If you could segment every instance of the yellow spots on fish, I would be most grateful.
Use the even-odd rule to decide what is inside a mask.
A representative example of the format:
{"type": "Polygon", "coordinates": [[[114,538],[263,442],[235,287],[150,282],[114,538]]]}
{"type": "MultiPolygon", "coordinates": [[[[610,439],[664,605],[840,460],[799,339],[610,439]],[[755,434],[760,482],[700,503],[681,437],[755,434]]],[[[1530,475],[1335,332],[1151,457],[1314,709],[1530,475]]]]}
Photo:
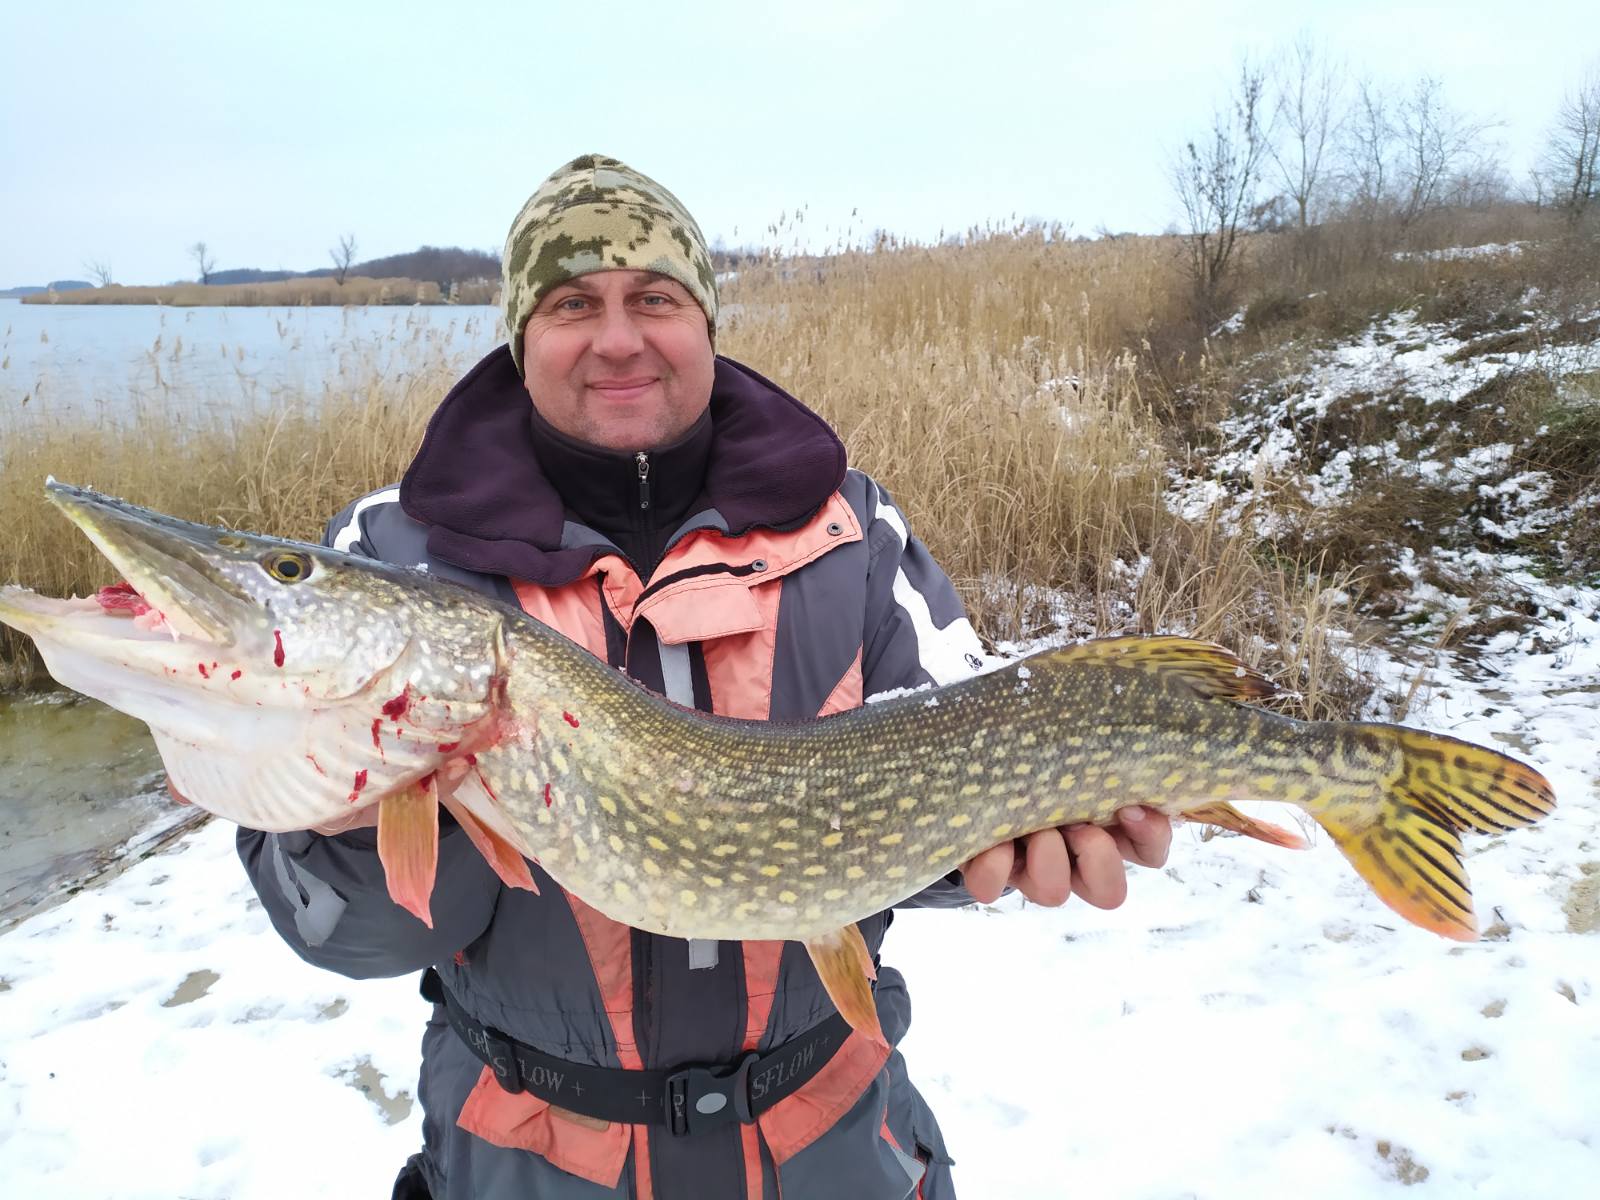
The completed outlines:
{"type": "Polygon", "coordinates": [[[723,885],[723,881],[721,877],[709,874],[705,874],[701,876],[704,883],[711,888],[719,888],[723,885]]]}
{"type": "Polygon", "coordinates": [[[734,823],[735,831],[742,834],[747,834],[751,832],[753,827],[751,822],[744,821],[739,821],[734,823]]]}
{"type": "Polygon", "coordinates": [[[777,841],[772,843],[773,848],[779,851],[787,852],[791,852],[798,849],[798,843],[790,841],[777,841]]]}
{"type": "Polygon", "coordinates": [[[821,843],[824,847],[834,847],[840,845],[845,835],[841,832],[835,831],[824,836],[820,839],[821,843]]]}
{"type": "Polygon", "coordinates": [[[692,839],[685,837],[681,837],[678,842],[679,848],[692,852],[696,852],[698,848],[696,843],[692,839]]]}
{"type": "Polygon", "coordinates": [[[867,819],[871,822],[875,824],[883,822],[887,818],[888,812],[884,809],[877,809],[867,813],[867,819]]]}
{"type": "Polygon", "coordinates": [[[865,871],[861,866],[853,865],[847,868],[845,873],[848,880],[858,880],[864,877],[865,871]]]}
{"type": "Polygon", "coordinates": [[[615,834],[611,834],[607,840],[613,852],[619,854],[623,854],[625,850],[625,845],[621,837],[615,834]]]}
{"type": "Polygon", "coordinates": [[[1182,771],[1174,770],[1162,779],[1159,785],[1160,790],[1169,791],[1175,788],[1186,777],[1182,771]]]}
{"type": "Polygon", "coordinates": [[[756,904],[750,901],[743,901],[735,905],[734,912],[736,918],[743,918],[753,912],[757,908],[756,904]]]}
{"type": "Polygon", "coordinates": [[[955,853],[955,847],[948,845],[935,850],[929,855],[927,860],[930,865],[937,864],[955,853]]]}
{"type": "Polygon", "coordinates": [[[696,866],[695,861],[685,856],[678,859],[678,865],[683,872],[692,872],[696,866]]]}
{"type": "Polygon", "coordinates": [[[997,839],[1003,839],[1010,836],[1015,826],[1010,823],[1002,823],[994,827],[991,831],[991,836],[997,839]]]}
{"type": "Polygon", "coordinates": [[[1065,807],[1055,808],[1045,819],[1049,825],[1057,825],[1061,823],[1066,819],[1067,811],[1065,807]]]}
{"type": "Polygon", "coordinates": [[[860,787],[870,782],[873,778],[872,772],[861,772],[854,777],[853,782],[854,786],[860,787]]]}
{"type": "Polygon", "coordinates": [[[873,863],[881,865],[887,863],[889,859],[889,855],[885,852],[882,851],[874,853],[870,856],[873,863]]]}
{"type": "Polygon", "coordinates": [[[653,849],[659,852],[664,852],[669,850],[668,844],[660,838],[654,835],[647,835],[646,840],[647,844],[653,849]]]}
{"type": "Polygon", "coordinates": [[[1236,785],[1225,782],[1214,785],[1209,791],[1209,795],[1213,797],[1226,797],[1234,793],[1236,789],[1236,785]]]}
{"type": "Polygon", "coordinates": [[[983,762],[974,760],[967,766],[967,774],[975,776],[984,774],[985,768],[983,762]]]}
{"type": "Polygon", "coordinates": [[[625,819],[624,824],[625,830],[630,834],[638,834],[638,826],[636,822],[630,819],[625,819]]]}
{"type": "Polygon", "coordinates": [[[1006,781],[1001,781],[991,785],[988,791],[989,796],[996,798],[1010,794],[1015,786],[1012,782],[1006,781]]]}
{"type": "Polygon", "coordinates": [[[1019,742],[1022,747],[1031,747],[1036,744],[1037,738],[1035,733],[1029,731],[1022,734],[1019,742]]]}
{"type": "Polygon", "coordinates": [[[531,768],[525,771],[523,779],[525,790],[531,793],[539,791],[540,785],[538,779],[531,768]]]}
{"type": "Polygon", "coordinates": [[[1084,740],[1081,736],[1073,735],[1065,738],[1065,744],[1070,748],[1078,748],[1084,746],[1084,740]]]}
{"type": "Polygon", "coordinates": [[[1027,807],[1031,802],[1031,798],[1027,795],[1019,795],[1013,797],[1007,801],[1006,808],[1013,811],[1027,807]]]}
{"type": "Polygon", "coordinates": [[[1264,775],[1255,777],[1251,782],[1253,787],[1257,792],[1272,793],[1277,791],[1279,783],[1278,777],[1274,775],[1264,775]]]}
{"type": "Polygon", "coordinates": [[[698,830],[702,832],[710,832],[713,827],[713,823],[709,818],[703,817],[696,818],[695,825],[698,830]]]}
{"type": "Polygon", "coordinates": [[[963,786],[960,791],[960,795],[964,797],[969,797],[976,796],[981,793],[982,789],[981,785],[974,783],[968,783],[963,786]]]}
{"type": "Polygon", "coordinates": [[[573,845],[577,859],[581,863],[587,863],[591,857],[590,852],[585,844],[580,840],[574,839],[573,845]]]}
{"type": "Polygon", "coordinates": [[[663,811],[663,815],[670,824],[677,825],[681,825],[685,824],[685,818],[675,810],[667,809],[663,811]]]}
{"type": "Polygon", "coordinates": [[[647,857],[641,860],[641,865],[646,874],[656,877],[659,877],[662,873],[661,866],[654,860],[647,857]]]}
{"type": "Polygon", "coordinates": [[[693,890],[685,888],[679,891],[678,896],[681,903],[688,907],[694,907],[698,902],[698,894],[693,890]]]}
{"type": "Polygon", "coordinates": [[[541,807],[535,810],[536,820],[541,824],[551,824],[554,820],[553,814],[546,808],[541,807]]]}
{"type": "Polygon", "coordinates": [[[894,846],[900,844],[903,840],[903,834],[899,832],[895,832],[884,836],[879,839],[879,844],[885,846],[894,846]]]}
{"type": "Polygon", "coordinates": [[[624,902],[630,902],[633,898],[632,890],[626,882],[619,880],[613,882],[613,891],[617,899],[624,902]]]}
{"type": "Polygon", "coordinates": [[[810,877],[820,876],[826,873],[826,867],[814,864],[805,868],[803,874],[810,877]]]}
{"type": "Polygon", "coordinates": [[[1113,726],[1107,724],[1101,724],[1096,726],[1095,731],[1096,735],[1103,738],[1112,736],[1114,732],[1113,726]]]}
{"type": "Polygon", "coordinates": [[[924,828],[939,821],[938,815],[933,813],[929,813],[917,817],[914,823],[917,828],[924,828]]]}
{"type": "Polygon", "coordinates": [[[831,888],[824,891],[824,899],[828,901],[836,901],[842,899],[848,894],[846,889],[838,888],[831,888]]]}
{"type": "Polygon", "coordinates": [[[793,905],[798,901],[798,897],[796,893],[791,890],[786,889],[779,892],[777,898],[780,902],[786,905],[793,905]]]}
{"type": "Polygon", "coordinates": [[[1202,738],[1193,742],[1190,748],[1190,753],[1197,757],[1209,757],[1211,753],[1211,747],[1209,741],[1202,738]]]}
{"type": "Polygon", "coordinates": [[[1067,773],[1059,777],[1057,781],[1057,788],[1061,791],[1072,791],[1077,787],[1078,781],[1076,775],[1072,773],[1067,773]]]}
{"type": "Polygon", "coordinates": [[[1020,776],[1031,774],[1033,770],[1033,765],[1028,762],[1019,762],[1015,764],[1012,774],[1020,776]]]}
{"type": "Polygon", "coordinates": [[[711,852],[714,856],[723,857],[734,855],[737,851],[737,847],[731,844],[723,843],[712,848],[711,852]]]}
{"type": "Polygon", "coordinates": [[[902,865],[896,865],[887,868],[885,874],[888,878],[895,879],[899,879],[905,877],[907,873],[907,868],[902,865]]]}
{"type": "Polygon", "coordinates": [[[1107,775],[1102,782],[1102,787],[1107,790],[1115,790],[1121,787],[1122,781],[1118,775],[1107,775]]]}
{"type": "Polygon", "coordinates": [[[731,871],[728,877],[731,882],[738,884],[742,884],[748,881],[748,876],[740,871],[731,871]]]}
{"type": "Polygon", "coordinates": [[[911,796],[900,797],[896,802],[896,807],[901,811],[911,811],[918,805],[918,798],[911,796]]]}
{"type": "Polygon", "coordinates": [[[771,878],[775,878],[781,874],[781,867],[769,864],[759,868],[761,875],[771,878]]]}
{"type": "Polygon", "coordinates": [[[780,829],[789,830],[798,830],[800,822],[796,817],[786,817],[779,820],[777,824],[780,829]]]}
{"type": "Polygon", "coordinates": [[[969,824],[971,820],[970,815],[963,813],[959,813],[950,817],[947,822],[948,826],[954,828],[960,828],[969,824]]]}
{"type": "Polygon", "coordinates": [[[926,777],[925,773],[918,771],[907,777],[906,782],[908,786],[917,787],[921,785],[926,781],[926,777]]]}
{"type": "Polygon", "coordinates": [[[550,754],[550,764],[555,770],[557,774],[565,774],[568,770],[568,763],[558,748],[551,747],[549,752],[550,754]]]}
{"type": "Polygon", "coordinates": [[[1300,803],[1304,798],[1308,790],[1306,786],[1301,784],[1291,784],[1283,792],[1282,799],[1289,803],[1300,803]]]}
{"type": "Polygon", "coordinates": [[[574,797],[577,810],[580,816],[586,817],[588,814],[587,810],[588,806],[585,797],[580,793],[574,797]]]}

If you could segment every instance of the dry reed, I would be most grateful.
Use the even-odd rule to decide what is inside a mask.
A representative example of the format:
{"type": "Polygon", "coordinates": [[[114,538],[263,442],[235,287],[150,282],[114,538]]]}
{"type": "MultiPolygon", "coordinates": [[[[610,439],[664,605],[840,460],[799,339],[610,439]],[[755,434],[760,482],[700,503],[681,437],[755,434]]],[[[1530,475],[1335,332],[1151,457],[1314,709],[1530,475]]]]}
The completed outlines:
{"type": "MultiPolygon", "coordinates": [[[[22,298],[24,303],[43,304],[209,306],[327,306],[437,304],[447,302],[437,282],[398,278],[375,279],[350,276],[342,286],[329,277],[308,277],[267,282],[226,285],[207,285],[187,282],[155,286],[131,286],[115,285],[36,294],[22,298]]],[[[466,299],[456,296],[453,302],[486,303],[484,299],[466,299]]],[[[473,298],[481,295],[485,285],[471,285],[473,298]]]]}

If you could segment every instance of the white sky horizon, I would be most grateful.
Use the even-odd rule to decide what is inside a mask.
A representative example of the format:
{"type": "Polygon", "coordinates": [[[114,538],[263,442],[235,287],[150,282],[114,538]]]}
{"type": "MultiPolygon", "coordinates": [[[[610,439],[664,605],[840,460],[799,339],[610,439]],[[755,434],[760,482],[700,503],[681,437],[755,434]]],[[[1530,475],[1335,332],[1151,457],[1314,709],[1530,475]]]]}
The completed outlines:
{"type": "Polygon", "coordinates": [[[1185,138],[1201,134],[1244,54],[1267,58],[1305,31],[1351,70],[1397,88],[1433,74],[1453,108],[1499,124],[1492,134],[1514,183],[1526,178],[1563,95],[1600,61],[1600,38],[1582,0],[1534,0],[1509,19],[1504,4],[1347,2],[1294,7],[1257,0],[1216,0],[1205,7],[1151,0],[1116,6],[996,0],[982,9],[943,0],[820,0],[803,8],[697,0],[668,8],[476,3],[448,13],[418,2],[317,5],[290,0],[263,11],[178,0],[129,4],[96,0],[9,6],[0,61],[0,288],[87,277],[87,263],[107,263],[120,283],[161,283],[195,276],[189,245],[205,240],[218,267],[306,270],[326,265],[340,234],[354,232],[360,260],[441,244],[498,251],[512,215],[545,174],[581,152],[614,154],[678,193],[712,242],[826,247],[882,229],[924,242],[974,226],[1030,218],[1065,223],[1073,231],[1159,232],[1179,216],[1165,166],[1185,138]]]}

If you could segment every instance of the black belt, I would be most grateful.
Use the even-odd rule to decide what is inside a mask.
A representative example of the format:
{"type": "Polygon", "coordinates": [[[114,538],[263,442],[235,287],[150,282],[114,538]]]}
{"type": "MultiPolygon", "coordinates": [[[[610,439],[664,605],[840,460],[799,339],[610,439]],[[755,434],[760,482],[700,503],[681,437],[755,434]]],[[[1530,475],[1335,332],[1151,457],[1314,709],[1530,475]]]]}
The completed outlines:
{"type": "Polygon", "coordinates": [[[675,1135],[700,1133],[735,1121],[747,1124],[812,1079],[850,1036],[850,1026],[839,1013],[766,1053],[748,1052],[737,1063],[636,1070],[588,1066],[549,1055],[476,1020],[450,995],[437,971],[430,967],[422,974],[422,997],[443,1006],[449,1024],[472,1052],[493,1071],[500,1086],[511,1094],[527,1093],[575,1113],[617,1123],[664,1125],[675,1135]]]}

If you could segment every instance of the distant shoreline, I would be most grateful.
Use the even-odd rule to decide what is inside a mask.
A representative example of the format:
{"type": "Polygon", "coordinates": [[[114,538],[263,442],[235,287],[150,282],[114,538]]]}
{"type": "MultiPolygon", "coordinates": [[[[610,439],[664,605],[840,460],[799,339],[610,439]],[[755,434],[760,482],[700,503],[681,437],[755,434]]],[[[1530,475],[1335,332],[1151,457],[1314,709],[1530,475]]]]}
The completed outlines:
{"type": "Polygon", "coordinates": [[[122,305],[162,305],[176,307],[228,306],[330,306],[482,305],[496,303],[499,284],[485,281],[451,285],[447,293],[437,282],[402,278],[350,277],[341,285],[329,277],[311,277],[268,282],[221,285],[191,283],[151,286],[108,286],[36,293],[19,297],[21,304],[122,305]]]}

